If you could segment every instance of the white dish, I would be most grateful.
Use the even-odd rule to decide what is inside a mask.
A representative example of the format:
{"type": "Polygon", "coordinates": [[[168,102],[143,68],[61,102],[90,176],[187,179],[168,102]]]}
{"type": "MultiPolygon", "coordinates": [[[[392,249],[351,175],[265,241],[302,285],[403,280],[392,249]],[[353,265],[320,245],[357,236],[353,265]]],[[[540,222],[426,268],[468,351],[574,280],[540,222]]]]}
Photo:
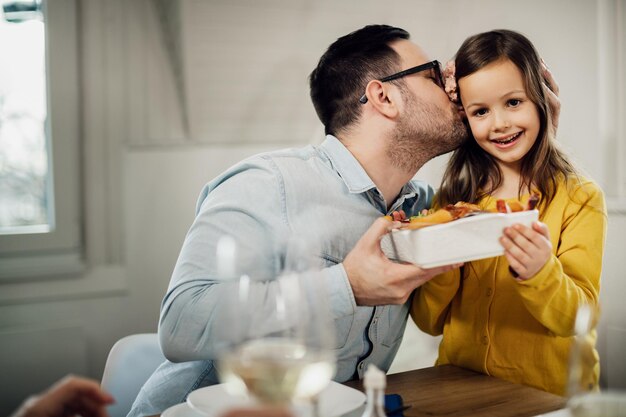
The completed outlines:
{"type": "MultiPolygon", "coordinates": [[[[216,417],[226,410],[233,407],[240,406],[249,406],[254,404],[253,400],[232,395],[225,389],[224,384],[220,384],[198,389],[190,393],[187,398],[187,403],[194,410],[207,417],[216,417]]],[[[319,400],[320,414],[325,417],[338,417],[346,414],[358,408],[364,404],[366,397],[364,393],[341,384],[331,381],[327,388],[321,392],[319,400]]],[[[293,407],[297,416],[306,416],[311,414],[310,406],[298,405],[293,407]]],[[[171,416],[173,417],[184,417],[182,416],[171,416]]]]}
{"type": "Polygon", "coordinates": [[[170,407],[161,413],[161,417],[204,417],[204,415],[191,408],[187,403],[181,403],[170,407]]]}
{"type": "Polygon", "coordinates": [[[395,230],[384,236],[381,241],[381,248],[388,258],[400,261],[413,263],[419,266],[426,268],[499,256],[503,254],[504,250],[499,241],[505,227],[518,223],[529,226],[538,219],[538,210],[528,210],[509,214],[499,213],[488,213],[476,215],[446,223],[410,230],[395,230]]]}

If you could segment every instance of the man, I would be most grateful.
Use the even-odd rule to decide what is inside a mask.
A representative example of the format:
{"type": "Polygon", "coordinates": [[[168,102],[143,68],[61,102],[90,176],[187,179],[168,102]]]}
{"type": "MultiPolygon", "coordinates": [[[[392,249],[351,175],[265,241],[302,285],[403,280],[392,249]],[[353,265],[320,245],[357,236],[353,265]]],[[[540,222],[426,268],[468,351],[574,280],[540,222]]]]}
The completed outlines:
{"type": "Polygon", "coordinates": [[[314,254],[324,265],[324,281],[330,292],[329,304],[336,331],[337,372],[335,379],[340,382],[361,376],[370,362],[385,370],[389,368],[401,341],[408,313],[407,300],[414,289],[434,276],[459,265],[424,270],[414,265],[392,263],[384,256],[379,245],[380,237],[397,225],[381,217],[397,209],[413,215],[430,206],[433,193],[432,188],[412,178],[423,164],[432,158],[455,149],[465,139],[466,131],[455,106],[448,99],[443,89],[439,65],[430,61],[404,30],[382,25],[365,27],[339,39],[329,47],[310,77],[311,98],[328,135],[321,145],[261,154],[245,160],[207,184],[199,199],[196,218],[185,240],[162,306],[159,330],[162,349],[169,360],[157,370],[142,389],[129,416],[156,414],[185,399],[192,390],[218,382],[215,366],[215,311],[224,297],[224,284],[220,283],[215,256],[217,239],[226,234],[233,236],[238,246],[239,261],[253,266],[258,276],[268,278],[277,276],[287,251],[286,236],[295,235],[320,246],[314,254]]]}

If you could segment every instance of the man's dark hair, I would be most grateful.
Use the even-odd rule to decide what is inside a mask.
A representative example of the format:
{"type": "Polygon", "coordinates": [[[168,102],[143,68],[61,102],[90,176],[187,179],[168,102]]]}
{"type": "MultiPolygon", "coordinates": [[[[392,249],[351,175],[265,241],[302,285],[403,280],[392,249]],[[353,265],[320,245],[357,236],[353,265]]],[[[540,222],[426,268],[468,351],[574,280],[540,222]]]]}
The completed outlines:
{"type": "Polygon", "coordinates": [[[373,79],[378,79],[398,71],[400,63],[400,57],[388,44],[393,41],[403,39],[409,39],[409,33],[402,29],[385,25],[369,25],[338,39],[330,45],[309,77],[311,99],[319,118],[324,125],[326,134],[336,134],[357,120],[361,113],[361,105],[358,99],[363,95],[368,82],[373,79]]]}

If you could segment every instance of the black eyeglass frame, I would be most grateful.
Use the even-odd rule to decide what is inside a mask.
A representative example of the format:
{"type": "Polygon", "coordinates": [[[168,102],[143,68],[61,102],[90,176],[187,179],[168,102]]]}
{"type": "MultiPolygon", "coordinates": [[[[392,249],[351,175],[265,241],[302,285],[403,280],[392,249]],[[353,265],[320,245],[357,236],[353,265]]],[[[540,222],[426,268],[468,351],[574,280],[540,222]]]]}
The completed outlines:
{"type": "MultiPolygon", "coordinates": [[[[442,88],[444,88],[444,83],[441,71],[441,65],[438,60],[434,60],[429,62],[410,68],[388,76],[379,79],[380,82],[388,82],[394,80],[413,74],[431,69],[435,69],[435,73],[437,84],[442,88]]],[[[366,94],[363,94],[358,101],[362,104],[366,104],[368,100],[366,94]]]]}

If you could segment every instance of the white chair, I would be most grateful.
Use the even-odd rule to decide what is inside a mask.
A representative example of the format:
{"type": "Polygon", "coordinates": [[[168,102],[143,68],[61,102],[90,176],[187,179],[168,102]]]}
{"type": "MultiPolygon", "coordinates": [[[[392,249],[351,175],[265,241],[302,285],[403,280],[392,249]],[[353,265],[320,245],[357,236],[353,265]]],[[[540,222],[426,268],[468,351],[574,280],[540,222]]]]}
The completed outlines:
{"type": "Polygon", "coordinates": [[[125,417],[129,411],[142,386],[153,372],[165,359],[160,347],[157,333],[135,334],[124,337],[116,342],[111,349],[106,362],[101,384],[115,399],[116,403],[108,408],[110,417],[125,417]]]}

